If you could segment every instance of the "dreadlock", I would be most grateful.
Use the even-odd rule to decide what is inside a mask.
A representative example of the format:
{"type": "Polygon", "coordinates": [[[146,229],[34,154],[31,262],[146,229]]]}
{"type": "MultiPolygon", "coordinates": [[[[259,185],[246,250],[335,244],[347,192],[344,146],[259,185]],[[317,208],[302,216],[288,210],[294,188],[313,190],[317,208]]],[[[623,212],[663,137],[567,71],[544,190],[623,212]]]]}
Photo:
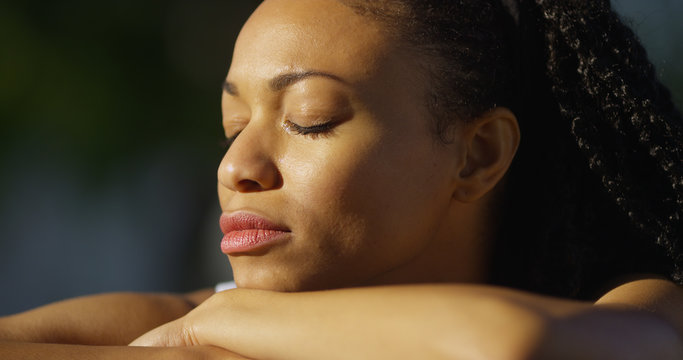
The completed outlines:
{"type": "Polygon", "coordinates": [[[435,132],[441,141],[450,141],[449,132],[454,120],[467,121],[497,106],[509,106],[518,117],[522,133],[522,142],[516,159],[506,177],[497,215],[498,227],[491,262],[491,282],[548,294],[579,298],[591,298],[611,281],[628,274],[643,273],[662,274],[683,285],[683,256],[681,249],[683,198],[683,119],[673,104],[668,90],[657,80],[653,66],[633,32],[623,24],[607,0],[340,0],[360,13],[383,22],[399,40],[424,57],[423,68],[433,79],[433,91],[425,98],[434,116],[435,132]]]}

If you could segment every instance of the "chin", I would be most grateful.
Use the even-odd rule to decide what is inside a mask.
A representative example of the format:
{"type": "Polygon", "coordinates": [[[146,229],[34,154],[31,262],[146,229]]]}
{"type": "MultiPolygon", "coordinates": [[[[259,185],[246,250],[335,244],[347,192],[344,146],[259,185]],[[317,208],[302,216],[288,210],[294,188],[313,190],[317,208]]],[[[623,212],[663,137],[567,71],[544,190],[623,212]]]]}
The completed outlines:
{"type": "Polygon", "coordinates": [[[247,268],[233,267],[234,280],[238,288],[256,289],[272,291],[285,292],[317,291],[344,287],[344,284],[340,284],[340,279],[333,279],[319,276],[320,272],[316,271],[310,273],[319,275],[317,276],[312,276],[295,271],[288,271],[284,269],[267,270],[260,267],[256,269],[252,268],[247,268]]]}
{"type": "Polygon", "coordinates": [[[234,280],[238,288],[256,289],[263,290],[283,292],[293,292],[310,290],[304,283],[295,277],[282,271],[269,271],[261,269],[256,270],[252,269],[243,269],[233,268],[234,280]]]}

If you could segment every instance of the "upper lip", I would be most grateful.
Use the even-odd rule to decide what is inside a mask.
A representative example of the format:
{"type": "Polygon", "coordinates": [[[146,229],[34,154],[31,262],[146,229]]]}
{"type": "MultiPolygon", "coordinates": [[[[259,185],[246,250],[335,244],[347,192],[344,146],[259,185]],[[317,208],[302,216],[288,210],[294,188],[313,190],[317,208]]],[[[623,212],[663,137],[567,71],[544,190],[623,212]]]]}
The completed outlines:
{"type": "Polygon", "coordinates": [[[241,211],[228,214],[222,214],[220,218],[220,226],[223,233],[227,234],[234,231],[248,230],[255,229],[267,230],[284,231],[288,232],[291,230],[285,226],[275,223],[264,217],[252,213],[250,212],[241,211]]]}

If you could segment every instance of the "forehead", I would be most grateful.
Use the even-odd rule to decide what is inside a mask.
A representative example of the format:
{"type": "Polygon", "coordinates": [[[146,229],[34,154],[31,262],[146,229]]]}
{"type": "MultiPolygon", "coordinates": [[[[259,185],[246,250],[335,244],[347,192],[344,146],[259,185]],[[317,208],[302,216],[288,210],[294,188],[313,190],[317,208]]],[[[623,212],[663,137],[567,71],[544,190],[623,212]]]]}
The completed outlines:
{"type": "Polygon", "coordinates": [[[259,76],[270,78],[287,70],[302,69],[332,72],[350,82],[359,81],[386,64],[387,58],[394,51],[390,37],[382,28],[380,24],[357,14],[351,9],[334,0],[265,0],[244,26],[238,38],[228,80],[259,76]]]}

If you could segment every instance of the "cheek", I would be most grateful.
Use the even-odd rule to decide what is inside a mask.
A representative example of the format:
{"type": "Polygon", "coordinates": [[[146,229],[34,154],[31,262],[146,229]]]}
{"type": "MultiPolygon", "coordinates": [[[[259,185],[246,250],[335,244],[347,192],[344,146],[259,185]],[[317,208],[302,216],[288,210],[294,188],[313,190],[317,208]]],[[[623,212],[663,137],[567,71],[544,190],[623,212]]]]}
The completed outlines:
{"type": "Polygon", "coordinates": [[[283,173],[284,191],[293,202],[292,206],[298,213],[296,218],[305,222],[306,228],[315,233],[331,232],[335,229],[357,229],[359,225],[351,226],[348,219],[356,217],[364,208],[365,188],[363,178],[366,178],[367,166],[372,160],[373,146],[356,138],[354,142],[335,141],[336,139],[323,140],[319,143],[310,143],[290,148],[286,155],[282,158],[280,167],[283,173]]]}
{"type": "Polygon", "coordinates": [[[431,152],[431,143],[426,145],[408,137],[392,138],[375,134],[367,137],[356,136],[347,141],[329,141],[327,146],[321,146],[317,149],[307,148],[305,154],[294,150],[287,157],[289,181],[284,181],[287,193],[294,201],[298,210],[297,218],[304,221],[301,225],[308,232],[307,237],[315,238],[320,247],[327,249],[339,256],[353,256],[360,257],[380,251],[387,256],[398,253],[410,253],[421,245],[441,211],[447,203],[443,201],[443,180],[439,175],[435,156],[431,152]]]}

